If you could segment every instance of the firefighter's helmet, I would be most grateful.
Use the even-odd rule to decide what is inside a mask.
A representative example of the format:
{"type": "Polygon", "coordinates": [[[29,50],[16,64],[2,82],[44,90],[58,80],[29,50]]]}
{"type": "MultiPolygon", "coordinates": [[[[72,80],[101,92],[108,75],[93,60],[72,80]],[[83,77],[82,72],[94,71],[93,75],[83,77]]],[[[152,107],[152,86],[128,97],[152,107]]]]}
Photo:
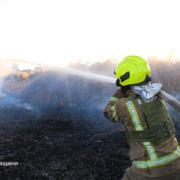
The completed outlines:
{"type": "Polygon", "coordinates": [[[118,63],[115,69],[114,73],[119,80],[119,82],[121,86],[134,85],[139,84],[147,80],[150,76],[150,69],[149,65],[146,60],[138,56],[134,56],[135,55],[131,56],[126,56],[123,60],[118,63]]]}

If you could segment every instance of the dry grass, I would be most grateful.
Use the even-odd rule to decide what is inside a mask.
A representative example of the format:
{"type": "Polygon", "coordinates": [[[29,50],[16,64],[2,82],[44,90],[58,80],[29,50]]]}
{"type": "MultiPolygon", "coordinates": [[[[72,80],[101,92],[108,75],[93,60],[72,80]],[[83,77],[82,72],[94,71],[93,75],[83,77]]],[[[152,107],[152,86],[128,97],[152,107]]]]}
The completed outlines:
{"type": "MultiPolygon", "coordinates": [[[[163,84],[163,89],[167,92],[171,94],[174,92],[180,92],[180,79],[179,81],[180,74],[180,70],[179,72],[180,66],[180,60],[176,58],[175,58],[171,55],[170,55],[164,59],[162,59],[156,56],[152,57],[148,57],[147,60],[149,63],[151,70],[151,74],[153,81],[158,82],[163,84]]],[[[85,72],[94,73],[100,75],[104,75],[110,77],[115,77],[113,73],[118,60],[114,60],[108,59],[107,60],[102,63],[103,62],[97,62],[93,64],[84,64],[80,62],[76,64],[72,64],[67,67],[78,70],[85,72]]]]}
{"type": "MultiPolygon", "coordinates": [[[[37,76],[38,77],[28,82],[28,78],[24,81],[19,80],[19,81],[7,83],[7,81],[5,85],[6,92],[10,91],[15,94],[16,93],[21,92],[27,97],[28,102],[38,102],[34,104],[45,104],[47,103],[52,105],[56,104],[57,105],[67,106],[67,104],[72,104],[78,102],[90,101],[92,100],[97,102],[95,103],[101,103],[102,99],[102,96],[106,98],[106,100],[108,95],[113,94],[117,87],[111,84],[107,84],[103,82],[95,81],[91,81],[86,78],[78,77],[71,75],[65,75],[59,71],[54,74],[48,71],[41,73],[41,77],[37,76]]],[[[179,100],[180,86],[180,79],[179,81],[180,73],[180,61],[170,56],[165,59],[161,59],[157,57],[148,57],[147,62],[148,60],[151,70],[152,78],[154,82],[158,82],[163,84],[163,90],[172,95],[179,100]]],[[[112,61],[109,59],[102,63],[100,61],[90,65],[80,63],[76,64],[72,64],[69,66],[70,68],[82,71],[110,77],[114,77],[114,69],[118,61],[112,61]]],[[[179,114],[172,110],[171,109],[171,113],[174,117],[175,115],[174,119],[179,119],[179,114]]]]}
{"type": "MultiPolygon", "coordinates": [[[[150,66],[152,79],[153,82],[158,82],[163,84],[163,90],[170,94],[175,98],[180,101],[180,59],[177,59],[170,55],[165,59],[162,59],[155,56],[156,57],[148,57],[147,60],[150,66]]],[[[108,60],[103,63],[97,63],[90,65],[92,66],[88,66],[81,64],[77,65],[79,66],[74,65],[72,68],[78,68],[78,70],[86,71],[91,72],[96,74],[105,75],[110,77],[114,77],[113,72],[115,67],[118,61],[114,61],[108,60]]],[[[170,114],[173,119],[175,124],[180,128],[180,115],[176,110],[169,106],[169,110],[170,114]]],[[[113,93],[114,88],[110,87],[108,88],[110,89],[102,89],[102,91],[108,91],[113,93]]]]}
{"type": "MultiPolygon", "coordinates": [[[[158,82],[163,84],[163,90],[171,94],[174,92],[176,92],[180,93],[180,79],[179,81],[180,75],[180,59],[177,59],[170,55],[167,58],[163,59],[156,57],[157,56],[152,57],[148,57],[147,60],[150,66],[152,79],[154,82],[158,82]]],[[[73,68],[78,68],[79,70],[86,71],[99,74],[104,75],[111,77],[115,77],[113,73],[116,65],[118,61],[107,59],[104,63],[100,63],[98,62],[89,66],[81,64],[70,66],[73,68]]]]}
{"type": "Polygon", "coordinates": [[[179,81],[180,74],[180,70],[179,72],[180,66],[180,60],[169,57],[166,58],[168,59],[161,60],[163,59],[159,59],[156,57],[150,58],[149,56],[148,61],[151,69],[152,75],[152,77],[154,81],[159,82],[163,84],[163,89],[167,92],[171,94],[174,92],[176,92],[180,93],[180,79],[179,81]]]}

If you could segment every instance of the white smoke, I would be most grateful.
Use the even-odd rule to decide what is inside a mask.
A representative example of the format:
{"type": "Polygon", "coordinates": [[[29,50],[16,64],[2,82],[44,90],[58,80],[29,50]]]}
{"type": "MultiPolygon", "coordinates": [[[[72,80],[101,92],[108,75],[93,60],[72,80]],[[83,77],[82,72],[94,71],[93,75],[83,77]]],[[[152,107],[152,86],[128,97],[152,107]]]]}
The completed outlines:
{"type": "Polygon", "coordinates": [[[34,110],[34,108],[29,104],[25,102],[21,102],[16,100],[16,104],[13,104],[17,106],[16,107],[25,109],[30,110],[34,110]]]}
{"type": "Polygon", "coordinates": [[[11,73],[14,73],[15,71],[15,70],[12,66],[12,62],[11,64],[8,60],[7,62],[4,60],[0,60],[0,77],[3,77],[11,73]]]}
{"type": "Polygon", "coordinates": [[[4,79],[0,77],[0,97],[4,97],[5,95],[2,91],[2,90],[4,83],[4,79]]]}
{"type": "Polygon", "coordinates": [[[7,63],[4,59],[3,62],[1,59],[0,64],[0,97],[2,97],[6,95],[3,93],[4,79],[7,75],[8,75],[15,72],[15,68],[14,70],[12,66],[8,61],[7,63]]]}

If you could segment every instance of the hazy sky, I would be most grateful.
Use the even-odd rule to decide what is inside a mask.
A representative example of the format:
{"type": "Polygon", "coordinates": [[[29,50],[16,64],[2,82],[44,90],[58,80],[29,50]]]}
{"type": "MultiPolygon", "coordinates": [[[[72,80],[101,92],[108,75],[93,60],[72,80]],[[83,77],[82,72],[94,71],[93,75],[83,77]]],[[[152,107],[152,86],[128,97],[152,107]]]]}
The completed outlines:
{"type": "Polygon", "coordinates": [[[109,58],[119,58],[121,54],[126,55],[134,54],[146,56],[147,55],[167,54],[173,50],[180,58],[179,41],[180,43],[180,27],[179,23],[180,13],[178,0],[0,0],[0,59],[9,58],[18,58],[26,60],[42,62],[58,63],[81,59],[85,60],[88,58],[95,61],[100,61],[109,58]]]}

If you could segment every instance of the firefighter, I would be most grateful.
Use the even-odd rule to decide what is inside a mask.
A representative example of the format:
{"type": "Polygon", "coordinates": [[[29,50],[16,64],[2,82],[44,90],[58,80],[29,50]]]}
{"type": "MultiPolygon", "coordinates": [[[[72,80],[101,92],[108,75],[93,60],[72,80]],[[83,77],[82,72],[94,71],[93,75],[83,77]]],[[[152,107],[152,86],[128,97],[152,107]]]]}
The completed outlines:
{"type": "Polygon", "coordinates": [[[114,73],[117,78],[116,85],[120,87],[109,100],[107,105],[104,110],[104,116],[113,122],[117,122],[121,121],[123,123],[127,139],[130,149],[129,155],[132,162],[132,165],[124,171],[124,175],[122,180],[180,180],[180,148],[176,139],[174,125],[168,113],[168,110],[163,100],[157,96],[163,85],[159,83],[152,83],[150,75],[150,68],[146,60],[138,56],[127,56],[117,64],[114,73]]]}

